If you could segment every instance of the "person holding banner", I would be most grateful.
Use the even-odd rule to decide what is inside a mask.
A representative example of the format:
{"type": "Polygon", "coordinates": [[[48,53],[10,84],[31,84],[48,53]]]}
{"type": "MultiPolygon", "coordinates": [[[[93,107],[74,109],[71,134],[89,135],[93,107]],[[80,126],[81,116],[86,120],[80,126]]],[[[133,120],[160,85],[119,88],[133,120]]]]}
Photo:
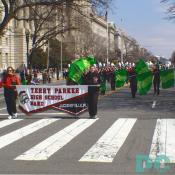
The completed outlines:
{"type": "Polygon", "coordinates": [[[88,90],[88,107],[90,118],[96,118],[97,112],[97,106],[99,93],[100,79],[98,72],[98,70],[96,70],[95,66],[92,66],[91,65],[90,70],[86,75],[86,84],[89,85],[88,90]]]}
{"type": "Polygon", "coordinates": [[[2,79],[2,81],[0,83],[0,87],[4,87],[4,93],[5,101],[7,106],[7,110],[9,115],[8,119],[17,118],[17,114],[16,103],[17,96],[16,85],[20,85],[20,81],[19,77],[14,74],[15,71],[14,70],[12,67],[8,67],[7,70],[7,72],[2,79]]]}

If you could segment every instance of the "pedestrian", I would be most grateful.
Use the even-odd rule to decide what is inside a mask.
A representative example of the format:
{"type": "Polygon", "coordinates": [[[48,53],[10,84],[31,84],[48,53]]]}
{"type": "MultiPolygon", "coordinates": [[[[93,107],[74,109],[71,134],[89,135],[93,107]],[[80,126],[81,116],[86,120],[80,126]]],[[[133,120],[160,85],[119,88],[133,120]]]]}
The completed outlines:
{"type": "Polygon", "coordinates": [[[48,69],[47,72],[47,77],[48,83],[51,83],[51,80],[52,78],[50,69],[48,69]]]}
{"type": "Polygon", "coordinates": [[[160,73],[159,66],[157,65],[155,65],[153,69],[153,81],[154,91],[154,95],[159,95],[160,93],[160,88],[159,90],[160,86],[160,73]]]}
{"type": "Polygon", "coordinates": [[[132,98],[136,98],[135,97],[137,90],[137,80],[136,73],[134,67],[130,68],[128,70],[128,79],[130,83],[131,92],[132,96],[132,98]]]}
{"type": "Polygon", "coordinates": [[[28,84],[27,83],[27,82],[24,70],[23,69],[20,73],[21,84],[24,85],[28,84]]]}
{"type": "Polygon", "coordinates": [[[98,71],[95,66],[91,66],[89,71],[86,76],[86,84],[89,85],[88,88],[88,106],[89,114],[90,118],[96,118],[97,116],[97,106],[99,93],[100,79],[98,71]]]}
{"type": "Polygon", "coordinates": [[[7,70],[7,72],[2,79],[2,81],[0,83],[0,87],[4,87],[4,95],[7,108],[7,111],[9,115],[8,119],[17,118],[17,114],[16,103],[17,96],[16,85],[20,85],[20,81],[19,77],[15,75],[15,72],[13,68],[12,67],[8,67],[7,70]]]}
{"type": "Polygon", "coordinates": [[[47,76],[47,70],[44,70],[42,74],[43,85],[44,84],[48,83],[47,82],[47,78],[48,74],[47,76]]]}
{"type": "Polygon", "coordinates": [[[38,74],[36,73],[34,73],[34,77],[32,79],[31,84],[35,85],[39,85],[40,83],[40,79],[38,78],[38,74]]]}

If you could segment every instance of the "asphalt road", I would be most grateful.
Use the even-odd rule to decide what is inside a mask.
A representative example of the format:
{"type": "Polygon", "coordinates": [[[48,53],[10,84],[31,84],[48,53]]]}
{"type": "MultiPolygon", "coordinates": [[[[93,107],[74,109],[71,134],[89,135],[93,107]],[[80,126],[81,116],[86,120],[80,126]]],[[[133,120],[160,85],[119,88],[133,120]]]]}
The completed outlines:
{"type": "MultiPolygon", "coordinates": [[[[160,172],[153,167],[142,173],[136,168],[136,156],[143,155],[149,156],[154,154],[159,155],[165,153],[168,158],[173,162],[175,159],[174,149],[175,150],[174,134],[175,128],[175,89],[161,90],[160,96],[153,96],[152,91],[147,95],[143,96],[137,95],[135,99],[132,99],[128,87],[110,93],[102,97],[100,96],[98,108],[98,119],[89,119],[87,111],[81,115],[79,119],[64,113],[52,110],[39,114],[31,116],[27,116],[19,112],[19,120],[7,120],[7,116],[4,101],[0,100],[0,173],[3,174],[129,174],[160,174],[160,172]],[[156,101],[155,108],[152,108],[153,101],[156,101]],[[153,152],[154,145],[156,149],[153,152]],[[156,139],[156,145],[154,143],[156,139]]],[[[168,170],[164,174],[175,174],[175,165],[171,163],[168,170]]]]}

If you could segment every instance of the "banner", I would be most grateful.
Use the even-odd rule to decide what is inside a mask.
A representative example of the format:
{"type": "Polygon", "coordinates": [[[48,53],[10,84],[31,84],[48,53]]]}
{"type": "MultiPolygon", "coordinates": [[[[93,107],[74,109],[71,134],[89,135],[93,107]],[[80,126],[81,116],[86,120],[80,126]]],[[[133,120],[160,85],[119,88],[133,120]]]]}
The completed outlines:
{"type": "Polygon", "coordinates": [[[19,106],[22,111],[27,114],[45,111],[45,110],[50,109],[61,110],[65,111],[74,115],[78,115],[79,114],[87,109],[87,105],[86,101],[88,93],[88,86],[84,85],[72,86],[68,86],[64,85],[60,86],[52,86],[28,85],[30,86],[24,85],[19,85],[18,87],[17,85],[17,90],[19,98],[19,106]]]}

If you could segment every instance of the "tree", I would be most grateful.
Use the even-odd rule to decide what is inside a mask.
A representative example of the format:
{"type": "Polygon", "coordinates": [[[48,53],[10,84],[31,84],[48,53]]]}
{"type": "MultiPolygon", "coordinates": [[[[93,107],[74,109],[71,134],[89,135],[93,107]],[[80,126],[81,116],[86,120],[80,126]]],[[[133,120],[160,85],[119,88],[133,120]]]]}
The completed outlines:
{"type": "Polygon", "coordinates": [[[75,26],[73,26],[71,21],[76,20],[75,16],[69,16],[69,18],[65,18],[64,11],[73,11],[77,13],[83,17],[89,17],[89,14],[84,12],[87,8],[91,8],[95,9],[99,13],[105,9],[107,5],[111,0],[84,0],[80,1],[74,0],[45,0],[9,0],[9,2],[6,0],[1,0],[0,2],[2,6],[0,10],[2,18],[2,21],[0,25],[0,29],[1,35],[4,31],[9,21],[13,19],[18,20],[24,20],[33,24],[33,32],[29,34],[32,41],[32,46],[30,54],[28,56],[28,64],[29,68],[32,68],[33,59],[33,55],[36,50],[41,47],[46,46],[49,40],[55,39],[58,35],[62,35],[66,32],[70,30],[76,30],[75,26]],[[19,16],[18,13],[23,10],[24,11],[29,11],[28,15],[19,16]],[[4,11],[4,16],[3,14],[4,11]]]}
{"type": "MultiPolygon", "coordinates": [[[[53,40],[51,40],[50,43],[50,51],[49,49],[50,54],[48,55],[50,55],[49,60],[49,67],[56,68],[60,68],[61,58],[60,59],[61,55],[61,42],[59,40],[55,39],[53,40]]],[[[68,44],[67,46],[66,43],[63,42],[62,45],[62,56],[63,60],[62,61],[63,67],[67,67],[68,63],[70,63],[70,56],[68,50],[67,52],[68,48],[68,44]]]]}
{"type": "Polygon", "coordinates": [[[161,0],[161,3],[166,3],[170,2],[169,8],[167,10],[168,15],[169,13],[168,19],[171,20],[175,20],[175,1],[173,0],[161,0]],[[173,1],[174,1],[174,2],[173,3],[173,1]]]}
{"type": "Polygon", "coordinates": [[[40,48],[39,48],[37,49],[36,49],[33,55],[34,60],[33,58],[32,63],[32,64],[34,68],[41,69],[45,69],[46,68],[47,60],[47,53],[45,52],[40,48]]]}
{"type": "Polygon", "coordinates": [[[99,12],[103,10],[111,0],[81,0],[83,1],[72,0],[66,1],[68,0],[0,0],[0,14],[2,19],[0,25],[0,33],[2,34],[6,28],[11,19],[21,20],[25,20],[29,21],[31,20],[30,16],[26,17],[19,17],[18,14],[21,10],[24,10],[28,8],[33,8],[37,6],[41,8],[45,9],[49,7],[60,7],[65,5],[69,6],[73,9],[83,14],[83,8],[88,6],[91,5],[93,9],[95,9],[99,12]]]}
{"type": "Polygon", "coordinates": [[[63,7],[52,6],[45,9],[44,9],[40,6],[37,5],[29,9],[30,11],[30,19],[32,19],[33,23],[33,33],[31,34],[32,44],[32,48],[31,52],[29,56],[29,63],[28,61],[29,68],[32,68],[33,56],[34,53],[36,49],[41,48],[47,45],[48,47],[48,42],[50,42],[50,40],[54,39],[59,35],[63,35],[63,33],[67,31],[75,28],[66,24],[69,24],[64,21],[63,11],[63,7]]]}
{"type": "Polygon", "coordinates": [[[132,38],[133,39],[125,38],[124,39],[124,45],[125,49],[124,60],[126,62],[136,62],[138,59],[143,58],[146,60],[144,61],[151,61],[152,55],[148,50],[144,48],[140,48],[136,40],[132,38]]]}

